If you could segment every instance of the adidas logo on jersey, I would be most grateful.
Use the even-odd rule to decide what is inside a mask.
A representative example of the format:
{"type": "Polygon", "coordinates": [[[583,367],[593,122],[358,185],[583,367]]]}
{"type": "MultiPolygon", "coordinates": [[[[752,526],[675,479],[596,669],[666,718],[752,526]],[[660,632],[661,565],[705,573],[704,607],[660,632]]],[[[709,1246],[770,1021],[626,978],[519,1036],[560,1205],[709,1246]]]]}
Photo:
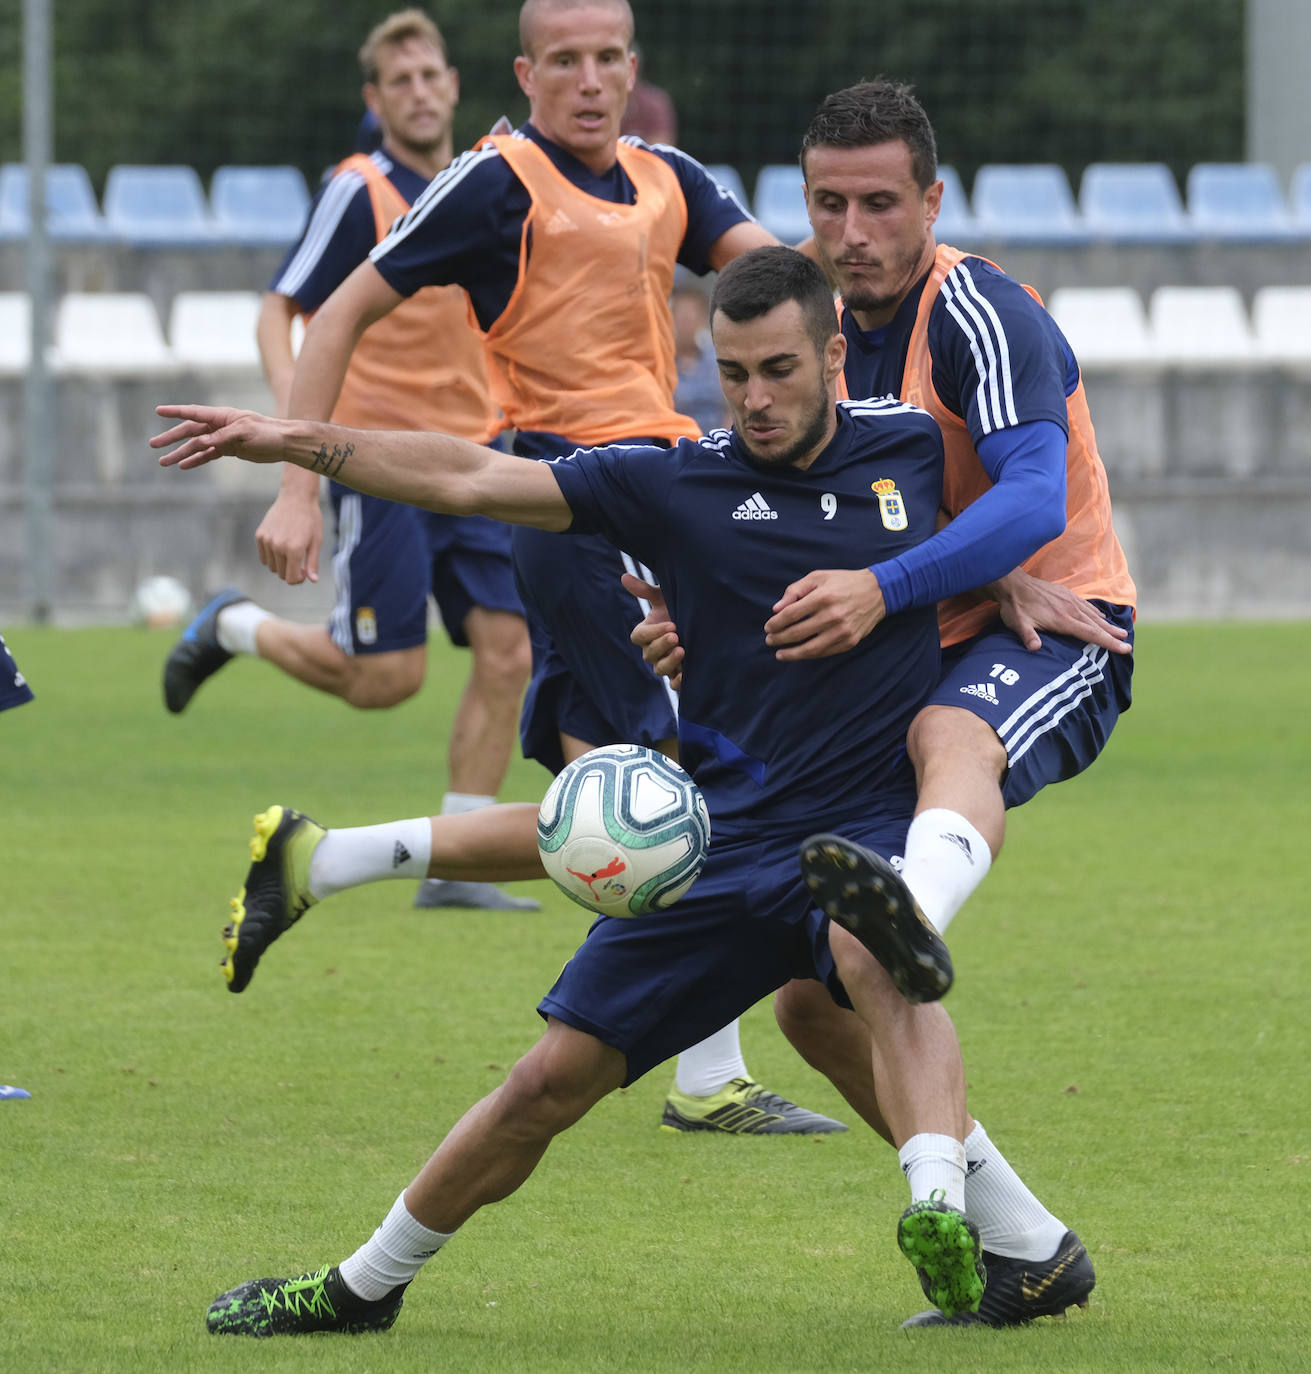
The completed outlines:
{"type": "Polygon", "coordinates": [[[733,519],[754,521],[761,520],[774,520],[778,518],[777,513],[771,509],[761,493],[757,492],[739,505],[733,513],[733,519]]]}
{"type": "Polygon", "coordinates": [[[991,704],[998,704],[998,698],[992,683],[982,683],[978,684],[962,687],[959,692],[977,697],[991,704]]]}
{"type": "Polygon", "coordinates": [[[557,209],[544,226],[546,234],[553,235],[577,230],[579,226],[561,209],[557,209]]]}

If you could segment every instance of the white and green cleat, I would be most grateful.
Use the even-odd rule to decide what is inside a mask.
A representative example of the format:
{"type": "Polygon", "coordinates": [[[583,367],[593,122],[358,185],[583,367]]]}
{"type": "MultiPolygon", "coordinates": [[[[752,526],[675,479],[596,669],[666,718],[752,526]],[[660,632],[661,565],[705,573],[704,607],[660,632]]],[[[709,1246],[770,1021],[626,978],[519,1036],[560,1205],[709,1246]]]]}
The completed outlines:
{"type": "Polygon", "coordinates": [[[264,951],[302,916],[316,900],[307,889],[310,858],[327,830],[296,810],[275,805],[254,818],[255,834],[250,841],[251,864],[243,887],[230,903],[233,919],[223,932],[227,953],[221,965],[230,992],[239,993],[248,985],[264,951]]]}

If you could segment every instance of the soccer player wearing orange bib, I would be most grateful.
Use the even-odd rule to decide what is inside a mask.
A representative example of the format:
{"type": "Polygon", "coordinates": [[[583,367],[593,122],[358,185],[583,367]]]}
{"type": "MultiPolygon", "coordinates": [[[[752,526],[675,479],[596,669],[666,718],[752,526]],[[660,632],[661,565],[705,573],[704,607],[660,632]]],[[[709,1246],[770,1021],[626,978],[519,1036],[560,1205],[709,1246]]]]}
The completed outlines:
{"type": "MultiPolygon", "coordinates": [[[[426,675],[429,596],[435,600],[451,642],[471,649],[471,670],[454,719],[447,755],[449,782],[442,809],[453,813],[491,805],[508,769],[531,658],[522,608],[514,583],[508,526],[487,519],[439,516],[328,484],[337,528],[332,562],[336,600],[326,627],[275,618],[233,589],[218,594],[186,629],[164,668],[165,703],[174,713],[184,709],[201,683],[238,653],[261,656],[298,680],[363,709],[392,707],[417,693],[426,675]]],[[[458,73],[448,62],[442,34],[421,10],[392,13],[371,32],[360,52],[365,101],[380,123],[384,140],[377,152],[345,158],[319,192],[302,237],[289,253],[264,298],[257,332],[261,355],[278,412],[285,413],[295,366],[290,334],[297,314],[311,316],[368,254],[453,157],[452,121],[458,97],[458,73]]],[[[502,427],[491,397],[481,339],[464,292],[451,285],[421,290],[359,342],[332,412],[337,422],[363,428],[440,429],[477,442],[488,442],[502,427]]],[[[415,905],[534,909],[540,905],[487,883],[421,881],[415,905]]],[[[316,481],[302,518],[316,551],[321,528],[316,481]]]]}
{"type": "MultiPolygon", "coordinates": [[[[619,126],[634,79],[633,18],[627,0],[527,0],[522,9],[516,75],[529,103],[529,120],[511,134],[489,136],[438,176],[406,215],[318,311],[308,329],[291,388],[289,415],[320,420],[331,415],[348,361],[362,335],[416,292],[437,286],[464,288],[485,341],[492,396],[516,434],[515,453],[533,459],[618,442],[671,444],[698,435],[696,423],[673,406],[677,374],[669,301],[677,263],[700,276],[773,239],[694,159],[672,147],[619,138],[619,126]]],[[[620,574],[647,570],[597,535],[576,539],[525,527],[513,533],[514,566],[532,640],[533,668],[519,728],[523,752],[554,771],[594,746],[625,742],[672,750],[677,731],[674,695],[652,675],[628,639],[631,601],[620,585],[620,574]]],[[[746,1070],[735,1023],[681,1057],[662,1123],[672,1129],[775,1134],[831,1132],[846,1127],[763,1089],[746,1070]]],[[[288,580],[299,580],[318,554],[312,537],[314,476],[290,467],[260,535],[264,562],[288,580]]]]}
{"type": "MultiPolygon", "coordinates": [[[[1135,589],[1113,528],[1107,488],[1076,359],[1037,295],[985,260],[934,242],[940,195],[933,128],[908,87],[877,80],[839,91],[823,100],[803,140],[802,163],[815,255],[840,292],[845,353],[843,395],[899,397],[932,413],[944,436],[944,527],[932,540],[866,569],[819,569],[785,588],[765,629],[780,661],[800,662],[848,652],[888,616],[937,603],[944,661],[940,684],[912,723],[907,746],[917,777],[918,803],[899,868],[835,834],[808,848],[803,860],[812,892],[831,919],[860,932],[900,985],[939,996],[953,976],[940,935],[984,876],[1003,841],[1005,811],[1094,761],[1130,700],[1135,589]]],[[[1095,1277],[1083,1244],[1027,1190],[976,1121],[964,1141],[965,1208],[983,1236],[989,1281],[980,1310],[954,1320],[1009,1326],[1086,1301],[1095,1277]]],[[[778,1021],[805,1058],[831,1078],[866,1120],[878,1119],[866,1036],[810,983],[793,981],[775,997],[778,1021]]],[[[659,671],[678,677],[682,657],[675,626],[656,611],[634,633],[659,671]]],[[[899,492],[878,492],[884,524],[902,519],[899,492]]],[[[939,1324],[942,1314],[928,1311],[909,1324],[939,1324]]]]}

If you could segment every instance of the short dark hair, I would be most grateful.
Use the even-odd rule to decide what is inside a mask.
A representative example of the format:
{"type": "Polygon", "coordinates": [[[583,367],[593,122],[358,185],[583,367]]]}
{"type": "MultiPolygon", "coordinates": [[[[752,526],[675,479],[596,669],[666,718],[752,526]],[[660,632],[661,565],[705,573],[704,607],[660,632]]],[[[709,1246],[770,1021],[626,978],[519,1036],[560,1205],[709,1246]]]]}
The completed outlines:
{"type": "Polygon", "coordinates": [[[761,317],[786,301],[795,301],[801,306],[809,335],[820,352],[839,328],[832,289],[821,270],[811,259],[794,249],[779,244],[753,249],[732,260],[718,276],[710,301],[711,319],[719,311],[736,324],[761,317]]]}
{"type": "Polygon", "coordinates": [[[921,191],[927,189],[937,177],[937,152],[934,131],[926,113],[909,85],[878,78],[861,82],[829,95],[819,105],[802,139],[800,159],[804,173],[807,150],[813,147],[861,148],[896,140],[906,142],[911,154],[913,175],[921,191]]]}

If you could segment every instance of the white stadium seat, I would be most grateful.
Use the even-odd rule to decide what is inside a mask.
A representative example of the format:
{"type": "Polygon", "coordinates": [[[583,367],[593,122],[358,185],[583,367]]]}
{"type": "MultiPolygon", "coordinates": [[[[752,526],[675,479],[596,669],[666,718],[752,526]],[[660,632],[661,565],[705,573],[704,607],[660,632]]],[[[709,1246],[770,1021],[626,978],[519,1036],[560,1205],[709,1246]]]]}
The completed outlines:
{"type": "Polygon", "coordinates": [[[260,295],[253,291],[180,291],[174,299],[170,312],[169,341],[180,362],[188,366],[257,369],[260,365],[255,333],[260,307],[260,295]]]}
{"type": "Polygon", "coordinates": [[[1311,363],[1311,286],[1270,286],[1259,289],[1253,297],[1252,316],[1257,352],[1265,360],[1311,363]]]}
{"type": "Polygon", "coordinates": [[[1049,310],[1069,342],[1078,361],[1088,365],[1143,362],[1152,359],[1153,351],[1144,304],[1136,289],[1129,287],[1068,287],[1055,289],[1047,303],[1049,310]]]}
{"type": "Polygon", "coordinates": [[[54,336],[56,366],[62,370],[116,376],[177,371],[178,359],[165,341],[155,306],[146,293],[71,293],[61,299],[56,316],[54,336]]]}
{"type": "Polygon", "coordinates": [[[31,306],[29,296],[23,292],[1,292],[0,297],[0,375],[20,375],[26,372],[30,358],[31,306]]]}
{"type": "Polygon", "coordinates": [[[1255,352],[1255,344],[1241,295],[1235,287],[1215,286],[1208,287],[1164,286],[1153,292],[1149,305],[1150,330],[1155,353],[1159,361],[1173,364],[1232,365],[1251,361],[1255,352]]]}

